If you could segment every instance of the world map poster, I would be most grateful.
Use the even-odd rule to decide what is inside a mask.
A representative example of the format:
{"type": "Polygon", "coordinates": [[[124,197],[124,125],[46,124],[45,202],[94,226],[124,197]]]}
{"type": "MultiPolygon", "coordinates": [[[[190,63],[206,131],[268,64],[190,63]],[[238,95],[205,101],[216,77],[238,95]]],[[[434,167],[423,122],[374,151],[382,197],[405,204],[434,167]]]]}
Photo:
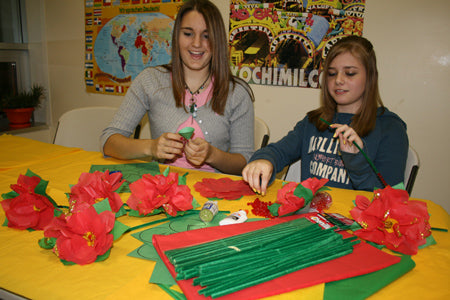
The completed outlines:
{"type": "Polygon", "coordinates": [[[343,37],[350,35],[362,35],[365,9],[365,0],[264,0],[260,1],[230,0],[229,48],[230,52],[230,62],[233,74],[252,84],[296,87],[319,88],[319,80],[323,62],[330,47],[343,37]]]}
{"type": "Polygon", "coordinates": [[[145,68],[169,63],[171,59],[171,38],[175,17],[182,0],[85,0],[85,82],[87,92],[121,95],[125,94],[133,79],[145,68]]]}

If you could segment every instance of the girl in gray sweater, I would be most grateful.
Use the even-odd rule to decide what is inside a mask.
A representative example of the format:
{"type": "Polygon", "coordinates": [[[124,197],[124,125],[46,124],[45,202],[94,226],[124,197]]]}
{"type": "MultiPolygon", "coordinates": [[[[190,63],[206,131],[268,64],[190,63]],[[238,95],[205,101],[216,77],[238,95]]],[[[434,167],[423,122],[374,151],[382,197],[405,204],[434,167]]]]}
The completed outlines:
{"type": "Polygon", "coordinates": [[[254,122],[253,93],[246,83],[232,75],[229,67],[227,41],[224,24],[220,12],[214,4],[207,0],[192,0],[182,4],[175,21],[172,39],[172,61],[170,65],[148,68],[136,77],[129,89],[121,106],[110,124],[102,133],[101,143],[104,154],[121,159],[132,159],[150,156],[165,163],[188,168],[193,168],[208,171],[217,171],[230,174],[240,174],[253,152],[254,122]],[[130,137],[146,112],[149,116],[151,139],[134,139],[130,137]],[[194,127],[194,135],[187,141],[177,132],[184,127],[194,127]]]}

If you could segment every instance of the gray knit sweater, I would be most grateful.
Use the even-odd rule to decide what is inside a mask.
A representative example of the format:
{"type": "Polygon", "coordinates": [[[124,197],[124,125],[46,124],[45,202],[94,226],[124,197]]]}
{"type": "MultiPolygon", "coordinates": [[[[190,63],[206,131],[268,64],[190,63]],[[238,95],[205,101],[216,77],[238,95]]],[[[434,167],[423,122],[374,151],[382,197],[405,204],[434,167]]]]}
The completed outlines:
{"type": "MultiPolygon", "coordinates": [[[[132,135],[136,127],[147,112],[149,118],[152,139],[156,138],[166,132],[175,132],[181,123],[186,121],[189,115],[182,107],[177,108],[173,97],[171,76],[169,71],[161,67],[152,67],[146,69],[139,74],[132,83],[118,111],[108,127],[104,129],[100,139],[101,150],[108,138],[112,135],[118,133],[128,137],[132,135]]],[[[242,154],[248,162],[254,150],[254,109],[248,89],[248,85],[244,82],[238,81],[234,88],[230,85],[230,91],[228,96],[224,115],[218,115],[211,108],[209,104],[199,107],[196,118],[207,142],[223,151],[242,154]]]]}

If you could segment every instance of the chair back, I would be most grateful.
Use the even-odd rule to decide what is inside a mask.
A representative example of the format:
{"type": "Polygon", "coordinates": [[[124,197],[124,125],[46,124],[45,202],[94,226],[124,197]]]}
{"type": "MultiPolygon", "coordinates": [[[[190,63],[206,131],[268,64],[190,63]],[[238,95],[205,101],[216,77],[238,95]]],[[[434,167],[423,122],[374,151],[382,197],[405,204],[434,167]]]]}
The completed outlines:
{"type": "Polygon", "coordinates": [[[415,149],[410,146],[409,145],[409,149],[406,164],[404,179],[405,188],[409,195],[411,195],[420,164],[420,160],[418,154],[415,150],[415,149]]]}
{"type": "Polygon", "coordinates": [[[59,119],[53,142],[55,144],[70,147],[77,147],[87,151],[100,151],[99,139],[102,132],[109,124],[117,110],[117,107],[96,106],[94,107],[87,107],[74,109],[66,112],[59,119]]]}
{"type": "Polygon", "coordinates": [[[257,117],[255,117],[254,138],[254,142],[255,150],[265,147],[268,143],[270,135],[270,131],[268,126],[261,118],[257,117]]]}
{"type": "Polygon", "coordinates": [[[284,177],[283,180],[295,182],[301,182],[301,160],[299,160],[289,165],[284,177]]]}
{"type": "Polygon", "coordinates": [[[135,131],[135,135],[134,138],[137,139],[151,139],[151,135],[150,126],[147,114],[145,114],[143,118],[142,118],[135,131]]]}

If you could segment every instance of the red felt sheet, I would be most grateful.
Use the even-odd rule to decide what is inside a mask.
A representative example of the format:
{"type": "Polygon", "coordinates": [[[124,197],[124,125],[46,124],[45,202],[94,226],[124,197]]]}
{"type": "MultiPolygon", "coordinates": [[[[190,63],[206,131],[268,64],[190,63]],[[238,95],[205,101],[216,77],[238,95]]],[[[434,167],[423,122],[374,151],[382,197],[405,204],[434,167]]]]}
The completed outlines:
{"type": "MultiPolygon", "coordinates": [[[[287,292],[294,290],[311,286],[322,283],[344,279],[369,273],[385,268],[396,263],[400,262],[400,258],[386,253],[362,241],[354,247],[353,253],[327,262],[306,268],[264,283],[218,298],[219,299],[257,299],[287,292]]],[[[177,248],[186,247],[256,230],[300,217],[306,216],[302,215],[238,224],[205,228],[168,235],[153,235],[153,243],[158,253],[174,278],[177,276],[173,266],[164,254],[165,251],[177,248]]],[[[188,299],[203,299],[208,298],[198,294],[201,287],[192,285],[192,279],[187,280],[179,280],[178,284],[188,299]]],[[[342,233],[347,236],[347,233],[342,233]]]]}

